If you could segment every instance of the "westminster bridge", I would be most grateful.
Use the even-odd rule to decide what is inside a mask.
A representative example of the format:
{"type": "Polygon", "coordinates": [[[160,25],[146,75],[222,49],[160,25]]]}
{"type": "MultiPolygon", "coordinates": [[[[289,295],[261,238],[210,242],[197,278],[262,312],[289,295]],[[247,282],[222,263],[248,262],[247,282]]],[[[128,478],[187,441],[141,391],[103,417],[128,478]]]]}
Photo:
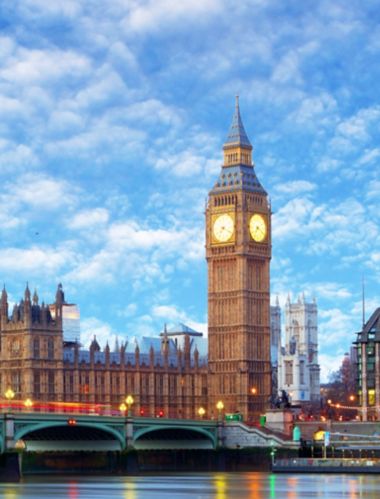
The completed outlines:
{"type": "Polygon", "coordinates": [[[232,448],[261,447],[265,448],[298,447],[299,443],[261,427],[250,427],[239,421],[210,420],[200,419],[194,420],[159,418],[80,414],[30,412],[6,412],[0,415],[0,454],[19,449],[27,452],[74,451],[124,451],[128,449],[147,450],[176,449],[216,449],[221,447],[232,448]]]}

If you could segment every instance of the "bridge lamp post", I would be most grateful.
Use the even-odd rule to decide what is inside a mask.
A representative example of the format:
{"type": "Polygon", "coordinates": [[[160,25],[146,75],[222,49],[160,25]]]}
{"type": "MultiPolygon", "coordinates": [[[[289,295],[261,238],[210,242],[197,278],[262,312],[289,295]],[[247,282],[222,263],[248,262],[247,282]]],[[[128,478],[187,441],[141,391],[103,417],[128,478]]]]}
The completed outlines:
{"type": "Polygon", "coordinates": [[[33,408],[33,403],[31,399],[29,398],[28,398],[24,401],[24,405],[26,409],[27,410],[31,410],[32,406],[33,408]]]}
{"type": "Polygon", "coordinates": [[[7,400],[9,405],[8,408],[9,413],[11,409],[11,402],[15,396],[15,395],[14,391],[10,388],[9,387],[5,393],[5,397],[7,400]]]}
{"type": "Polygon", "coordinates": [[[132,416],[131,415],[131,409],[134,402],[132,395],[128,395],[125,400],[125,402],[127,406],[128,413],[128,417],[132,416]]]}
{"type": "Polygon", "coordinates": [[[198,414],[201,420],[202,418],[203,420],[203,416],[204,416],[206,412],[204,408],[202,407],[201,406],[198,410],[198,414]]]}
{"type": "Polygon", "coordinates": [[[121,403],[119,406],[119,411],[123,414],[125,415],[126,409],[127,411],[127,407],[125,403],[121,403]]]}
{"type": "Polygon", "coordinates": [[[222,421],[222,412],[224,408],[224,404],[223,401],[219,400],[216,405],[217,411],[218,409],[218,420],[221,421],[222,421]]]}

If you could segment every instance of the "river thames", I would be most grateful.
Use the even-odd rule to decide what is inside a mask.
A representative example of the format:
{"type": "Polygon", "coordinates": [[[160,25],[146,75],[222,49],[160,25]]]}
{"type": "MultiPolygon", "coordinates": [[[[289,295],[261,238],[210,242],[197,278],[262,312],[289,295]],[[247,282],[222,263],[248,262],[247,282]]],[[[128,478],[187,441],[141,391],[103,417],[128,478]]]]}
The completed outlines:
{"type": "Polygon", "coordinates": [[[159,498],[170,499],[193,498],[206,499],[210,498],[221,499],[249,498],[254,499],[267,498],[271,499],[340,498],[359,499],[376,498],[380,497],[380,475],[357,475],[337,474],[325,475],[319,474],[309,475],[258,473],[260,472],[240,473],[227,473],[218,472],[210,473],[147,475],[132,477],[54,477],[25,477],[22,482],[15,484],[0,484],[0,498],[5,499],[45,499],[49,498],[88,499],[104,498],[109,499],[142,499],[159,498]]]}

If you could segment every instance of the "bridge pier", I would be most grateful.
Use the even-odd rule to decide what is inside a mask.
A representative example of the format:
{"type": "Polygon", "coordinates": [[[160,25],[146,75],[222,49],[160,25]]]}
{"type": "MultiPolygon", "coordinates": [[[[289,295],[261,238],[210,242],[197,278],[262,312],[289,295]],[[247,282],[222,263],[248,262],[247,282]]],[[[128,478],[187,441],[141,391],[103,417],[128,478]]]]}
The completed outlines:
{"type": "Polygon", "coordinates": [[[11,450],[15,448],[15,440],[14,442],[15,428],[14,417],[12,413],[9,413],[5,414],[5,432],[4,447],[3,451],[11,450]]]}
{"type": "Polygon", "coordinates": [[[134,439],[133,434],[133,417],[129,415],[126,420],[126,429],[125,427],[126,433],[126,448],[128,449],[133,448],[134,439]]]}
{"type": "Polygon", "coordinates": [[[219,418],[217,422],[217,447],[219,448],[224,446],[224,439],[225,441],[224,432],[224,421],[219,418]]]}

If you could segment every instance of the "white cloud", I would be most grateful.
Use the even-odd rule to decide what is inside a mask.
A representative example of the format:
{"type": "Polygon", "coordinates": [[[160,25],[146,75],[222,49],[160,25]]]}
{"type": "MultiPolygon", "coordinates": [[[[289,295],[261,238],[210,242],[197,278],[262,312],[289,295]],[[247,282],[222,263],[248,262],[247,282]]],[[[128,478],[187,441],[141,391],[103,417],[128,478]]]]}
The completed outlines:
{"type": "Polygon", "coordinates": [[[374,148],[372,149],[366,149],[365,148],[364,153],[361,157],[358,162],[358,164],[363,165],[371,164],[372,163],[377,160],[380,156],[380,148],[374,148]]]}
{"type": "Polygon", "coordinates": [[[306,198],[294,198],[276,212],[273,217],[273,236],[277,238],[293,238],[306,231],[315,230],[320,229],[323,225],[320,219],[321,212],[323,211],[323,207],[318,207],[311,201],[306,198]]]}
{"type": "Polygon", "coordinates": [[[201,332],[207,337],[207,323],[197,322],[192,319],[186,312],[180,309],[174,305],[156,305],[152,307],[152,316],[163,320],[167,323],[168,327],[177,323],[182,323],[190,327],[196,331],[201,332]]]}
{"type": "Polygon", "coordinates": [[[309,181],[303,180],[294,180],[296,181],[283,182],[275,186],[275,190],[280,193],[296,195],[305,192],[311,192],[317,189],[316,184],[309,181]]]}
{"type": "Polygon", "coordinates": [[[109,219],[109,213],[106,209],[102,208],[95,208],[91,210],[85,210],[76,214],[70,219],[67,221],[67,225],[72,229],[91,229],[91,228],[105,225],[109,219]]]}
{"type": "Polygon", "coordinates": [[[3,273],[16,275],[22,273],[37,273],[41,275],[45,274],[52,275],[58,275],[62,268],[75,260],[75,256],[71,250],[65,247],[51,248],[46,248],[35,246],[23,249],[17,248],[12,248],[0,249],[0,268],[3,273]]]}
{"type": "Polygon", "coordinates": [[[196,261],[203,258],[203,231],[191,228],[171,229],[161,229],[143,228],[134,221],[112,224],[103,234],[104,245],[98,252],[87,255],[82,255],[81,260],[68,274],[66,278],[76,281],[97,281],[102,280],[109,283],[122,276],[128,276],[133,282],[135,290],[141,289],[141,286],[150,286],[154,283],[166,281],[167,275],[173,273],[173,266],[167,264],[167,259],[176,259],[180,262],[196,261]]]}
{"type": "Polygon", "coordinates": [[[336,115],[337,109],[337,104],[335,99],[329,93],[323,93],[319,95],[305,97],[302,101],[298,109],[289,115],[287,121],[292,124],[297,124],[315,129],[318,134],[321,130],[320,129],[334,124],[338,119],[336,115]]]}
{"type": "Polygon", "coordinates": [[[326,282],[322,283],[313,284],[312,286],[317,296],[323,298],[328,299],[334,301],[338,299],[347,299],[352,297],[352,293],[345,287],[338,283],[326,282]]]}
{"type": "Polygon", "coordinates": [[[8,58],[5,65],[0,70],[0,78],[17,85],[22,85],[39,83],[42,84],[54,81],[58,81],[64,77],[77,78],[83,78],[84,74],[88,73],[90,69],[90,62],[87,57],[79,53],[72,51],[56,50],[46,50],[28,49],[20,47],[12,57],[8,58]]]}
{"type": "Polygon", "coordinates": [[[111,352],[114,348],[115,343],[118,338],[119,346],[121,342],[126,340],[126,335],[122,333],[118,333],[112,330],[111,326],[109,324],[94,317],[89,317],[81,320],[81,333],[80,342],[85,348],[89,348],[90,344],[95,336],[97,341],[102,348],[104,348],[108,342],[111,352]]]}
{"type": "Polygon", "coordinates": [[[8,182],[5,189],[6,193],[3,197],[4,202],[8,203],[12,206],[19,207],[26,204],[30,209],[49,210],[56,210],[64,206],[69,206],[76,203],[76,197],[77,189],[65,180],[60,180],[38,173],[26,173],[18,178],[14,183],[8,182]]]}
{"type": "Polygon", "coordinates": [[[142,2],[135,2],[129,12],[123,23],[126,31],[137,32],[141,33],[161,30],[165,27],[172,25],[176,27],[183,26],[183,23],[187,23],[191,20],[197,20],[201,22],[222,9],[223,2],[219,0],[210,0],[206,3],[201,0],[182,0],[180,3],[172,0],[150,0],[142,2]]]}
{"type": "Polygon", "coordinates": [[[82,8],[81,5],[81,1],[77,0],[56,0],[53,2],[47,2],[44,0],[25,0],[18,6],[22,15],[33,18],[42,18],[57,17],[61,19],[65,17],[76,19],[80,16],[82,8]]]}
{"type": "MultiPolygon", "coordinates": [[[[9,141],[0,139],[0,174],[7,174],[33,169],[39,165],[40,161],[34,151],[28,146],[24,144],[19,144],[9,141]]],[[[0,109],[1,107],[1,101],[0,103],[0,109]]]]}

